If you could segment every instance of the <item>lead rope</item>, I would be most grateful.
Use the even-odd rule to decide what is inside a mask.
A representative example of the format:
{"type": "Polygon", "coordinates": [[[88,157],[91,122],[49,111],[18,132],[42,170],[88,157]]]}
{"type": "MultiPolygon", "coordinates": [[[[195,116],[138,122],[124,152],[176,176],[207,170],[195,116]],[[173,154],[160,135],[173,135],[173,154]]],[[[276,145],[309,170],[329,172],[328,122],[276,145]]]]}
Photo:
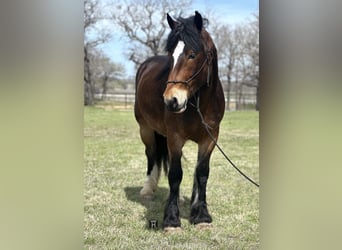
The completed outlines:
{"type": "Polygon", "coordinates": [[[196,97],[196,107],[195,107],[201,119],[201,121],[205,128],[208,134],[216,146],[226,159],[240,174],[241,175],[246,178],[246,179],[257,187],[259,188],[259,184],[257,183],[241,171],[229,158],[218,144],[216,140],[212,134],[209,129],[212,129],[205,121],[202,114],[200,110],[199,103],[200,99],[199,92],[198,95],[196,97]]]}

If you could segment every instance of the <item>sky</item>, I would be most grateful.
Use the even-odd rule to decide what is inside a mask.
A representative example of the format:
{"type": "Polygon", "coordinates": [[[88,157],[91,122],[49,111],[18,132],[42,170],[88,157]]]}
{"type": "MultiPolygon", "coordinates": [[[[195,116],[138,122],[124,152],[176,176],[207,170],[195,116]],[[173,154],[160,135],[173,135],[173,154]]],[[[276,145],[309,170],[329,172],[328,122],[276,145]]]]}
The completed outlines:
{"type": "MultiPolygon", "coordinates": [[[[222,23],[229,24],[233,24],[240,23],[244,21],[251,16],[251,14],[259,11],[259,0],[193,0],[192,8],[199,11],[201,13],[208,9],[213,10],[217,17],[222,23]]],[[[128,60],[123,53],[125,44],[124,40],[120,38],[120,34],[115,34],[111,40],[107,43],[100,46],[104,53],[115,63],[119,63],[123,64],[126,69],[126,75],[133,78],[135,74],[134,64],[128,60]]]]}

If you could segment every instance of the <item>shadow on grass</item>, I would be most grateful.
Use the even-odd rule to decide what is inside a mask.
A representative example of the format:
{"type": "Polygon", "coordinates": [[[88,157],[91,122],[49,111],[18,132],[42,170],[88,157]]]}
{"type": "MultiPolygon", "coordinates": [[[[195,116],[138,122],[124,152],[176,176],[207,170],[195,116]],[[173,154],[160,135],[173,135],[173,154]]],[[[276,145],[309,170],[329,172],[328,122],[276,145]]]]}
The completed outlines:
{"type": "MultiPolygon", "coordinates": [[[[169,190],[164,187],[159,187],[156,191],[152,200],[145,200],[140,197],[140,190],[143,188],[141,187],[125,187],[124,189],[126,196],[128,200],[132,201],[144,206],[146,210],[144,217],[146,221],[146,228],[149,229],[149,220],[158,220],[158,227],[161,231],[162,226],[164,211],[165,206],[168,198],[169,190]]],[[[190,213],[190,199],[184,196],[184,202],[181,202],[179,206],[180,210],[180,217],[184,219],[189,219],[190,213]]]]}

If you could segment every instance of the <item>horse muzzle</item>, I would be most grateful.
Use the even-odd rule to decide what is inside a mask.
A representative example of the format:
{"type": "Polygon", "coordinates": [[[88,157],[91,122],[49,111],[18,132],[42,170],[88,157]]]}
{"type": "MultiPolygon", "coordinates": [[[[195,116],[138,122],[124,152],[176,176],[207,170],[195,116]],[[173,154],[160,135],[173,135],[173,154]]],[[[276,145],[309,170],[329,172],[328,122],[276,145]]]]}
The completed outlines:
{"type": "Polygon", "coordinates": [[[177,113],[181,113],[185,111],[187,107],[187,100],[181,101],[176,97],[173,97],[169,99],[164,98],[164,102],[166,106],[167,109],[172,112],[177,113]]]}
{"type": "Polygon", "coordinates": [[[184,91],[176,91],[178,92],[174,92],[172,95],[168,95],[164,93],[164,102],[168,110],[175,113],[181,113],[185,111],[187,107],[187,102],[188,98],[187,97],[187,93],[184,91]]]}

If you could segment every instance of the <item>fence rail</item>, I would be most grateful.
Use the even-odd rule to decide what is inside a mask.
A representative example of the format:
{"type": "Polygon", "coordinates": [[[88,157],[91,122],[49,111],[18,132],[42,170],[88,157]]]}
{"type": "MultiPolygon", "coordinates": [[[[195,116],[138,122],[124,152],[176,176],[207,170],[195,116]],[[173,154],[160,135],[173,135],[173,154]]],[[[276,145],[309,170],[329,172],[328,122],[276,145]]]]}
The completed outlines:
{"type": "MultiPolygon", "coordinates": [[[[114,92],[116,93],[104,94],[106,95],[99,94],[95,94],[95,99],[107,102],[111,102],[114,104],[126,109],[128,108],[132,108],[134,104],[135,100],[135,92],[114,92]]],[[[226,109],[234,110],[239,109],[255,109],[256,101],[256,94],[254,93],[243,93],[240,100],[240,104],[238,101],[238,97],[237,99],[236,93],[232,92],[230,93],[230,97],[229,104],[227,98],[226,94],[225,92],[226,109]]]]}

